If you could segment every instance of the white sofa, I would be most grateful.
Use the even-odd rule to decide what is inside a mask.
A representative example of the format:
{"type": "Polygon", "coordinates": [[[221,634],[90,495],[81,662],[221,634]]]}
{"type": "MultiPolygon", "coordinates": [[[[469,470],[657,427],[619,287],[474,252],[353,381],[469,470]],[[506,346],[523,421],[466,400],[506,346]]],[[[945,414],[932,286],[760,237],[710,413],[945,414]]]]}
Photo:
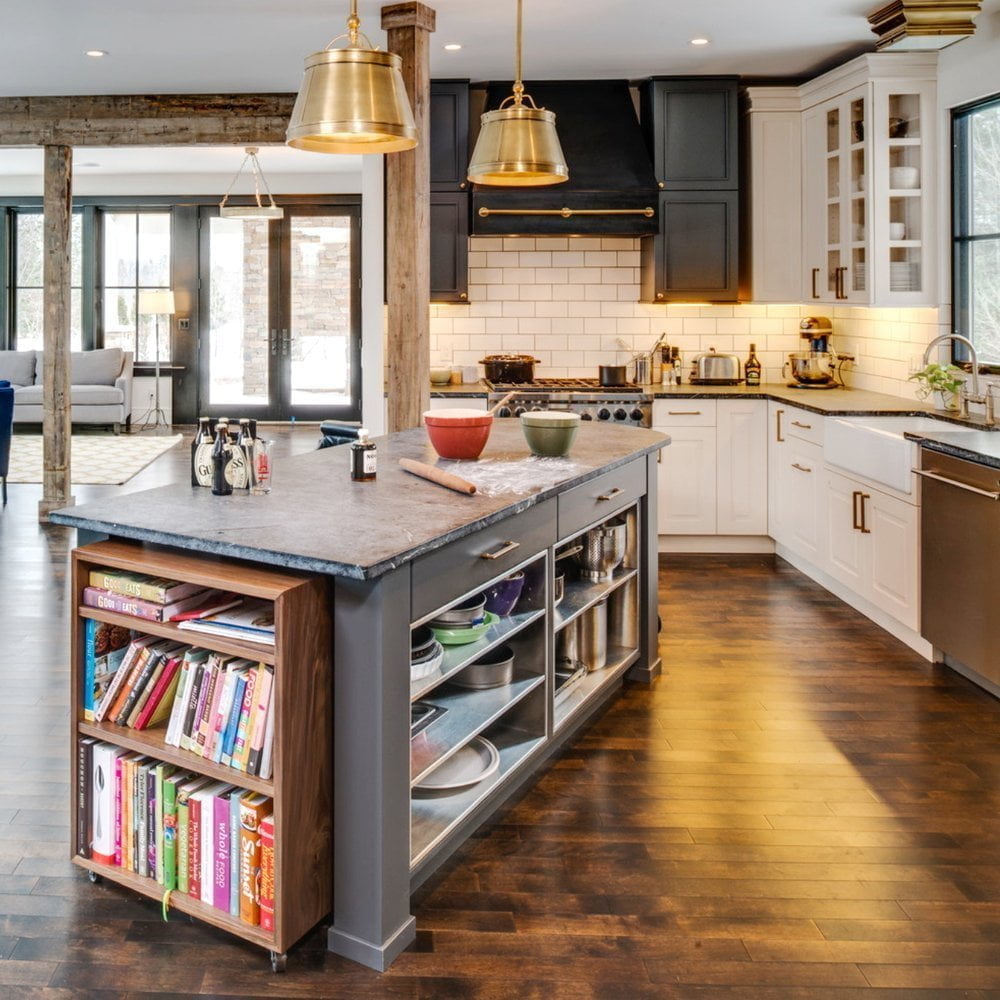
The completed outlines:
{"type": "MultiPolygon", "coordinates": [[[[133,367],[133,354],[117,347],[71,353],[71,420],[73,424],[109,424],[118,434],[123,424],[129,427],[131,416],[133,367]]],[[[41,423],[43,419],[42,351],[0,351],[0,380],[8,379],[14,388],[14,423],[41,423]]]]}

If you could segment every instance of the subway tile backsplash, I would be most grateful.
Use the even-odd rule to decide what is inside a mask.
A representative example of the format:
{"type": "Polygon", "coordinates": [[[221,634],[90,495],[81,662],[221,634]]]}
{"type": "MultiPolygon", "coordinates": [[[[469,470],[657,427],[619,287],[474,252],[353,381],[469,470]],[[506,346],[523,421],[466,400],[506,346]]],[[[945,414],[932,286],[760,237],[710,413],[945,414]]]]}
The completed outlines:
{"type": "Polygon", "coordinates": [[[685,374],[694,355],[712,348],[745,358],[753,341],[764,368],[764,381],[783,382],[782,366],[788,353],[803,348],[797,330],[802,317],[821,313],[833,320],[832,347],[857,359],[843,368],[847,385],[907,397],[915,394],[907,375],[918,366],[926,344],[949,327],[942,325],[938,309],[875,309],[814,304],[660,305],[639,303],[639,240],[619,238],[470,238],[469,269],[469,304],[432,304],[430,326],[432,359],[437,363],[471,366],[490,353],[532,353],[539,361],[537,376],[595,376],[598,364],[625,362],[633,352],[648,350],[661,334],[682,352],[685,374]]]}

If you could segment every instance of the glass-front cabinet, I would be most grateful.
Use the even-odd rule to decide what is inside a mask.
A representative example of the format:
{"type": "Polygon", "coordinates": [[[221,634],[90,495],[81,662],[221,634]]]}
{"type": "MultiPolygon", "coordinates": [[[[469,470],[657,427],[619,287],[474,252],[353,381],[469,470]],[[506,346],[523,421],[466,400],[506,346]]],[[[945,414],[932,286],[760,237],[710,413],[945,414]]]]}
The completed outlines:
{"type": "Polygon", "coordinates": [[[924,237],[931,232],[934,164],[933,159],[936,97],[932,61],[923,53],[919,57],[893,56],[892,78],[880,75],[888,68],[883,57],[871,56],[854,62],[865,81],[857,85],[858,73],[838,77],[826,92],[840,91],[824,100],[822,90],[816,90],[803,118],[804,218],[804,286],[806,299],[835,303],[890,306],[922,305],[934,302],[933,244],[924,237]]]}

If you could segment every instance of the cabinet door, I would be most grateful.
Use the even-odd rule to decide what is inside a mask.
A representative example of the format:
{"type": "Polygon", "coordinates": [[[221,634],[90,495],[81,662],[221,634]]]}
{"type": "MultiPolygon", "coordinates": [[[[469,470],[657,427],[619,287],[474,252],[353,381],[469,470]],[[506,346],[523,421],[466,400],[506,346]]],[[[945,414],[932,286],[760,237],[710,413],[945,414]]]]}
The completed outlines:
{"type": "Polygon", "coordinates": [[[738,81],[736,77],[678,77],[650,81],[643,89],[641,97],[641,118],[653,156],[656,178],[664,190],[732,190],[738,187],[738,81]]]}
{"type": "Polygon", "coordinates": [[[869,488],[865,493],[863,515],[863,523],[870,533],[864,536],[868,540],[869,556],[869,590],[867,595],[873,603],[906,626],[916,631],[919,627],[918,543],[918,508],[869,488]]]}
{"type": "Polygon", "coordinates": [[[787,504],[784,469],[786,462],[787,441],[782,431],[782,422],[786,416],[785,407],[770,400],[767,405],[767,458],[768,480],[768,533],[778,544],[786,544],[787,540],[784,510],[787,504]]]}
{"type": "Polygon", "coordinates": [[[818,566],[824,565],[820,551],[821,499],[823,462],[821,449],[814,445],[790,439],[785,454],[783,487],[787,503],[783,510],[787,527],[785,544],[796,553],[808,559],[818,566]]]}
{"type": "Polygon", "coordinates": [[[468,216],[469,194],[461,192],[443,192],[433,191],[430,197],[430,272],[431,300],[435,302],[465,302],[468,296],[468,250],[469,220],[468,216]]]}
{"type": "Polygon", "coordinates": [[[432,190],[457,191],[467,189],[468,185],[466,172],[469,160],[468,138],[469,130],[469,80],[464,80],[431,81],[430,89],[429,118],[430,142],[430,174],[432,190]]]}
{"type": "Polygon", "coordinates": [[[642,300],[647,301],[705,299],[713,301],[733,301],[738,297],[739,193],[735,191],[679,192],[661,194],[659,201],[660,235],[642,239],[642,300]]]}
{"type": "Polygon", "coordinates": [[[832,575],[860,595],[867,593],[866,570],[867,536],[860,531],[860,501],[863,491],[859,484],[838,474],[829,472],[825,474],[824,553],[827,568],[832,575]]]}
{"type": "Polygon", "coordinates": [[[681,534],[710,535],[716,533],[716,429],[712,427],[672,427],[662,429],[671,436],[671,444],[661,452],[662,460],[658,467],[658,529],[660,534],[681,534]]]}
{"type": "Polygon", "coordinates": [[[767,407],[757,400],[719,400],[717,406],[717,533],[722,534],[745,535],[767,535],[768,520],[767,487],[767,407]]]}
{"type": "Polygon", "coordinates": [[[803,117],[802,171],[803,175],[803,295],[814,301],[827,301],[833,298],[826,275],[826,212],[827,190],[826,161],[826,110],[822,107],[810,110],[803,117]]]}

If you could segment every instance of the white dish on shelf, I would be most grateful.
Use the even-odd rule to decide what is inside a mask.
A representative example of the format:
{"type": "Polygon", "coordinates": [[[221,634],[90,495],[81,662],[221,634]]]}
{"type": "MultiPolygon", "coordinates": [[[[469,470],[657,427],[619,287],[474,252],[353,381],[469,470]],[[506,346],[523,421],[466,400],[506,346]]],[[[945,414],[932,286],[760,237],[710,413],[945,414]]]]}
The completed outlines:
{"type": "Polygon", "coordinates": [[[474,785],[495,773],[499,769],[500,759],[499,751],[490,741],[478,735],[459,749],[413,787],[415,792],[435,793],[456,791],[474,785]]]}
{"type": "Polygon", "coordinates": [[[442,645],[435,640],[436,649],[433,654],[421,662],[411,662],[411,669],[410,676],[411,682],[423,679],[431,675],[439,669],[443,660],[444,654],[444,649],[442,645]]]}
{"type": "Polygon", "coordinates": [[[899,190],[915,189],[919,188],[919,183],[920,177],[918,168],[911,166],[890,167],[889,174],[890,189],[899,190]]]}

